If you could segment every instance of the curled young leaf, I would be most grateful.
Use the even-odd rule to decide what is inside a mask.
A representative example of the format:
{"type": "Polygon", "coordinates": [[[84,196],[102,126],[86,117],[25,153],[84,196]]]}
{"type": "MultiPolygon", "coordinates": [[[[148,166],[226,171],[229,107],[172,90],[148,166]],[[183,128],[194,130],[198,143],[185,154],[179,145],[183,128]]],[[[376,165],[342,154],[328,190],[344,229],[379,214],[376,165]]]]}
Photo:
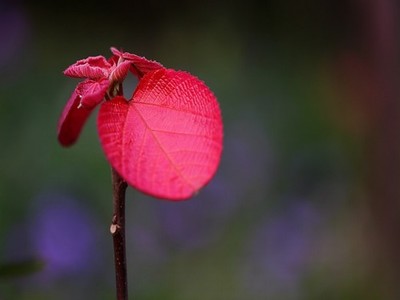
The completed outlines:
{"type": "Polygon", "coordinates": [[[150,60],[140,56],[126,52],[119,51],[119,50],[111,46],[111,50],[114,55],[123,59],[123,60],[131,62],[132,66],[131,67],[131,72],[133,73],[140,78],[150,71],[153,71],[162,68],[164,68],[163,65],[156,61],[150,60]]]}
{"type": "Polygon", "coordinates": [[[78,138],[84,124],[91,113],[94,107],[89,108],[87,107],[80,107],[81,98],[75,89],[67,103],[63,111],[59,120],[57,128],[58,138],[60,144],[66,147],[74,144],[78,138]]]}
{"type": "Polygon", "coordinates": [[[77,88],[77,92],[81,99],[79,107],[82,106],[88,108],[93,108],[103,100],[106,93],[109,87],[109,79],[103,79],[96,81],[88,79],[78,84],[77,88]]]}
{"type": "Polygon", "coordinates": [[[109,74],[108,71],[111,66],[109,62],[102,56],[96,56],[94,57],[90,57],[78,61],[74,64],[70,66],[64,71],[64,75],[71,77],[84,78],[96,79],[103,78],[107,78],[109,74]]]}

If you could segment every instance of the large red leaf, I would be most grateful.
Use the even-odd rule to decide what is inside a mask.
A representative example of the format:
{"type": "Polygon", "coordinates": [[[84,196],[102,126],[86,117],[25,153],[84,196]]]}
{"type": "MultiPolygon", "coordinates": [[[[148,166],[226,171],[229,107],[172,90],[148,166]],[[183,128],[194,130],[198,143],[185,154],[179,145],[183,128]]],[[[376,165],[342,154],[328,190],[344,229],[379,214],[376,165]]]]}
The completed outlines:
{"type": "Polygon", "coordinates": [[[98,129],[101,143],[107,158],[111,164],[129,184],[146,193],[156,197],[174,200],[186,199],[193,195],[209,181],[215,173],[219,163],[222,149],[222,123],[220,109],[215,97],[204,83],[189,73],[162,68],[148,73],[141,79],[131,100],[128,101],[122,97],[117,97],[102,104],[98,118],[98,129]]]}

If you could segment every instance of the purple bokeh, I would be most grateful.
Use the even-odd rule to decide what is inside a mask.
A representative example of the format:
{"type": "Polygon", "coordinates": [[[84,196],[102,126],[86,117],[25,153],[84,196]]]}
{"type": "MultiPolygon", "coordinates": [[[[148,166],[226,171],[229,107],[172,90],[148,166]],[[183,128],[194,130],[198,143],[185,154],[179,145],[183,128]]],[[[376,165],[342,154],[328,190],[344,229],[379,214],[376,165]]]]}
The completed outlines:
{"type": "Polygon", "coordinates": [[[231,189],[239,199],[248,198],[249,191],[254,196],[249,199],[254,201],[262,199],[263,200],[273,178],[275,163],[275,156],[271,145],[269,142],[269,137],[264,128],[264,124],[260,122],[261,118],[255,118],[256,113],[252,112],[242,112],[241,117],[232,124],[231,128],[227,129],[224,139],[224,149],[221,166],[225,180],[229,183],[231,189]]]}
{"type": "Polygon", "coordinates": [[[0,75],[4,75],[5,71],[7,74],[7,78],[9,78],[9,72],[13,71],[14,72],[20,68],[19,64],[22,53],[26,50],[26,41],[29,35],[29,23],[25,14],[14,2],[12,4],[6,1],[0,1],[0,38],[1,42],[0,47],[0,75]]]}
{"type": "Polygon", "coordinates": [[[284,294],[286,298],[296,294],[304,275],[312,263],[315,249],[317,234],[317,229],[321,221],[320,213],[313,205],[301,199],[294,199],[290,205],[278,215],[260,225],[252,236],[249,242],[249,246],[245,253],[243,278],[244,286],[252,293],[258,295],[275,295],[284,294]]]}
{"type": "Polygon", "coordinates": [[[151,228],[138,224],[136,224],[130,228],[127,228],[127,242],[129,250],[132,254],[129,259],[134,262],[136,266],[139,264],[150,267],[156,267],[160,264],[164,263],[168,257],[168,254],[162,244],[161,241],[151,228]]]}
{"type": "Polygon", "coordinates": [[[217,238],[224,229],[227,221],[235,205],[237,205],[237,199],[229,188],[222,179],[216,176],[213,180],[198,196],[191,200],[177,203],[159,202],[156,206],[156,211],[158,226],[161,233],[164,244],[173,249],[188,250],[204,247],[217,238]]]}
{"type": "Polygon", "coordinates": [[[98,246],[97,226],[92,216],[88,210],[76,200],[63,195],[54,194],[50,194],[39,197],[35,202],[39,204],[34,214],[29,230],[33,252],[45,262],[45,269],[40,275],[46,280],[63,276],[94,272],[95,266],[101,251],[98,246]]]}

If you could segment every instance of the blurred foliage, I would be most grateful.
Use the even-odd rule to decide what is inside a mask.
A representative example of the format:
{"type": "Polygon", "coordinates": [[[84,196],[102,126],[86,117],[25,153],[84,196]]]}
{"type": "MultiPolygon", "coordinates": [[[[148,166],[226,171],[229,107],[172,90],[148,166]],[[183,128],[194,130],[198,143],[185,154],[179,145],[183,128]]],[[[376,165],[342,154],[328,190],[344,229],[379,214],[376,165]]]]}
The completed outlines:
{"type": "Polygon", "coordinates": [[[40,271],[44,266],[43,262],[39,261],[35,259],[30,259],[32,260],[29,260],[14,262],[3,264],[0,265],[0,278],[12,278],[30,275],[33,273],[40,271]]]}

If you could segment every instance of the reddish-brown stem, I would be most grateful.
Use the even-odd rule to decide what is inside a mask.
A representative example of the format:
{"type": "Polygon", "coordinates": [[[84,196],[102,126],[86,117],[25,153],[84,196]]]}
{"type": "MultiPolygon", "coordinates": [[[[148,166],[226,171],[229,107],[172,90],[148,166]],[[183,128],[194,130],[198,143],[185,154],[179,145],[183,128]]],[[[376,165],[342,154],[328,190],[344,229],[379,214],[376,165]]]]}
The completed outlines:
{"type": "Polygon", "coordinates": [[[113,204],[114,210],[110,229],[113,239],[116,283],[117,300],[127,300],[128,298],[127,278],[125,236],[125,195],[127,184],[116,171],[112,167],[113,204]]]}
{"type": "Polygon", "coordinates": [[[118,94],[116,95],[123,96],[123,87],[122,83],[119,83],[117,93],[118,94]]]}

